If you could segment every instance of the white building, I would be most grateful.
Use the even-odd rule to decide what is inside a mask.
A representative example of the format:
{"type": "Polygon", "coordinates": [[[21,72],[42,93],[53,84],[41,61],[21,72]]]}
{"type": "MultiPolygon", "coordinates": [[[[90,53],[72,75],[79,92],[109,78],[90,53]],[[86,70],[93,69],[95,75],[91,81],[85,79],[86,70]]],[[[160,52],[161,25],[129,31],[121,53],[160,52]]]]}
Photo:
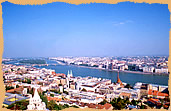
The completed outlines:
{"type": "Polygon", "coordinates": [[[152,67],[145,66],[147,67],[143,67],[143,72],[149,72],[153,73],[155,69],[155,68],[151,66],[152,67]]]}
{"type": "Polygon", "coordinates": [[[69,69],[68,71],[67,78],[73,77],[72,70],[69,72],[69,69]]]}
{"type": "Polygon", "coordinates": [[[155,71],[155,73],[164,73],[168,74],[168,68],[156,68],[155,71]]]}
{"type": "Polygon", "coordinates": [[[43,103],[37,91],[37,88],[35,88],[34,96],[32,97],[30,97],[29,103],[28,107],[27,105],[28,110],[46,110],[46,106],[44,102],[43,103]]]}

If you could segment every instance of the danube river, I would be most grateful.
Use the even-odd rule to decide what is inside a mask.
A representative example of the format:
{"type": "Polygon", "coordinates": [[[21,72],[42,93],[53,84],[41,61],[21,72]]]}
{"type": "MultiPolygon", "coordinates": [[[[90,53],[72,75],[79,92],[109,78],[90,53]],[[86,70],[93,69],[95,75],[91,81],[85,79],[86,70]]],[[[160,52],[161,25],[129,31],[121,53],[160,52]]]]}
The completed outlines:
{"type": "MultiPolygon", "coordinates": [[[[73,76],[79,76],[84,77],[89,76],[93,77],[104,78],[111,79],[113,83],[114,82],[118,81],[117,80],[117,72],[111,72],[103,70],[87,68],[80,67],[67,65],[60,65],[58,64],[54,61],[47,61],[48,65],[49,63],[53,63],[57,64],[56,66],[52,65],[46,66],[36,66],[34,67],[40,68],[44,68],[51,69],[55,70],[56,73],[62,73],[67,74],[68,70],[72,70],[73,74],[73,76]]],[[[154,84],[164,85],[168,85],[168,81],[169,77],[168,76],[156,75],[139,74],[131,73],[120,72],[119,75],[119,76],[121,80],[122,81],[130,84],[133,85],[137,82],[149,83],[154,84]]]]}

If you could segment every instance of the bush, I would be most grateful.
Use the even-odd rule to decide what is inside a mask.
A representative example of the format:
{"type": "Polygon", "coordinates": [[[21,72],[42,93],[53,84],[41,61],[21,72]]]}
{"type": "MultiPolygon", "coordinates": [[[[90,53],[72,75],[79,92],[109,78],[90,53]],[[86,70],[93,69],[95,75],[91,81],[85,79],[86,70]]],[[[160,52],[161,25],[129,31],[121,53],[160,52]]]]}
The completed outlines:
{"type": "Polygon", "coordinates": [[[5,87],[6,91],[11,89],[15,89],[14,88],[13,86],[8,86],[6,85],[5,87]]]}
{"type": "Polygon", "coordinates": [[[137,104],[137,103],[134,99],[131,101],[132,105],[136,106],[137,104]]]}
{"type": "Polygon", "coordinates": [[[50,94],[51,97],[54,97],[54,94],[50,94]]]}
{"type": "Polygon", "coordinates": [[[87,90],[83,88],[81,91],[87,92],[87,90]]]}
{"type": "Polygon", "coordinates": [[[66,91],[64,91],[62,92],[68,95],[69,93],[66,91]]]}
{"type": "Polygon", "coordinates": [[[99,104],[103,105],[107,103],[108,103],[108,101],[104,99],[103,101],[99,103],[99,104]]]}
{"type": "MultiPolygon", "coordinates": [[[[29,101],[23,100],[19,101],[17,101],[16,104],[16,110],[26,110],[27,108],[28,103],[29,105],[29,101]]],[[[6,108],[9,109],[14,109],[14,107],[15,103],[14,103],[10,105],[6,108]]]]}
{"type": "Polygon", "coordinates": [[[19,88],[19,85],[17,83],[16,88],[19,88]]]}
{"type": "Polygon", "coordinates": [[[49,110],[61,110],[67,108],[69,108],[69,105],[66,104],[62,105],[61,104],[57,105],[54,100],[50,100],[52,101],[48,102],[47,107],[49,110]]]}
{"type": "Polygon", "coordinates": [[[74,105],[73,105],[70,107],[79,108],[78,106],[74,105]]]}

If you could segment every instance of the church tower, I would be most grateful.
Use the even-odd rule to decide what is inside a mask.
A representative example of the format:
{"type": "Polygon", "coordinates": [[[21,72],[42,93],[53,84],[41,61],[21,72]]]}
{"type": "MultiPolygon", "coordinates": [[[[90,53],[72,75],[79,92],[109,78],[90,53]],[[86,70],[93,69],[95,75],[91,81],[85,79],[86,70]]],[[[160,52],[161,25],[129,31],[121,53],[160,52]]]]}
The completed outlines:
{"type": "Polygon", "coordinates": [[[70,72],[70,77],[73,77],[72,70],[70,72]]]}
{"type": "Polygon", "coordinates": [[[42,100],[39,95],[36,87],[35,89],[33,98],[32,95],[29,100],[29,105],[27,106],[28,110],[46,110],[46,105],[43,101],[42,103],[42,100]]]}
{"type": "Polygon", "coordinates": [[[119,72],[118,70],[117,80],[116,84],[117,83],[121,85],[123,85],[122,82],[119,77],[119,72]]]}
{"type": "Polygon", "coordinates": [[[69,71],[68,69],[68,73],[67,76],[68,78],[73,77],[72,70],[69,71]]]}

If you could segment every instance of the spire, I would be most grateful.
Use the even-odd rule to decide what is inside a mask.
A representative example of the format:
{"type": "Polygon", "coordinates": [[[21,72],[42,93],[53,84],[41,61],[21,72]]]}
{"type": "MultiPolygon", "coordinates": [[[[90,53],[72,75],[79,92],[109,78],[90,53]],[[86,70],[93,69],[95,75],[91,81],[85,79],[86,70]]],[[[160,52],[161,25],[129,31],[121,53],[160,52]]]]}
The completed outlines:
{"type": "Polygon", "coordinates": [[[117,79],[117,83],[121,84],[122,86],[122,83],[119,77],[119,70],[118,72],[117,79]]]}
{"type": "Polygon", "coordinates": [[[70,76],[72,77],[73,76],[72,73],[72,69],[70,72],[70,76]]]}
{"type": "Polygon", "coordinates": [[[68,70],[67,78],[68,76],[68,78],[72,77],[72,70],[68,70]]]}
{"type": "Polygon", "coordinates": [[[29,104],[27,107],[28,110],[46,110],[46,105],[43,101],[42,103],[42,100],[39,95],[37,90],[38,88],[39,87],[35,87],[34,96],[32,97],[30,97],[29,104]]]}
{"type": "Polygon", "coordinates": [[[33,98],[36,99],[40,99],[40,97],[38,93],[37,88],[35,88],[34,94],[33,98]]]}

